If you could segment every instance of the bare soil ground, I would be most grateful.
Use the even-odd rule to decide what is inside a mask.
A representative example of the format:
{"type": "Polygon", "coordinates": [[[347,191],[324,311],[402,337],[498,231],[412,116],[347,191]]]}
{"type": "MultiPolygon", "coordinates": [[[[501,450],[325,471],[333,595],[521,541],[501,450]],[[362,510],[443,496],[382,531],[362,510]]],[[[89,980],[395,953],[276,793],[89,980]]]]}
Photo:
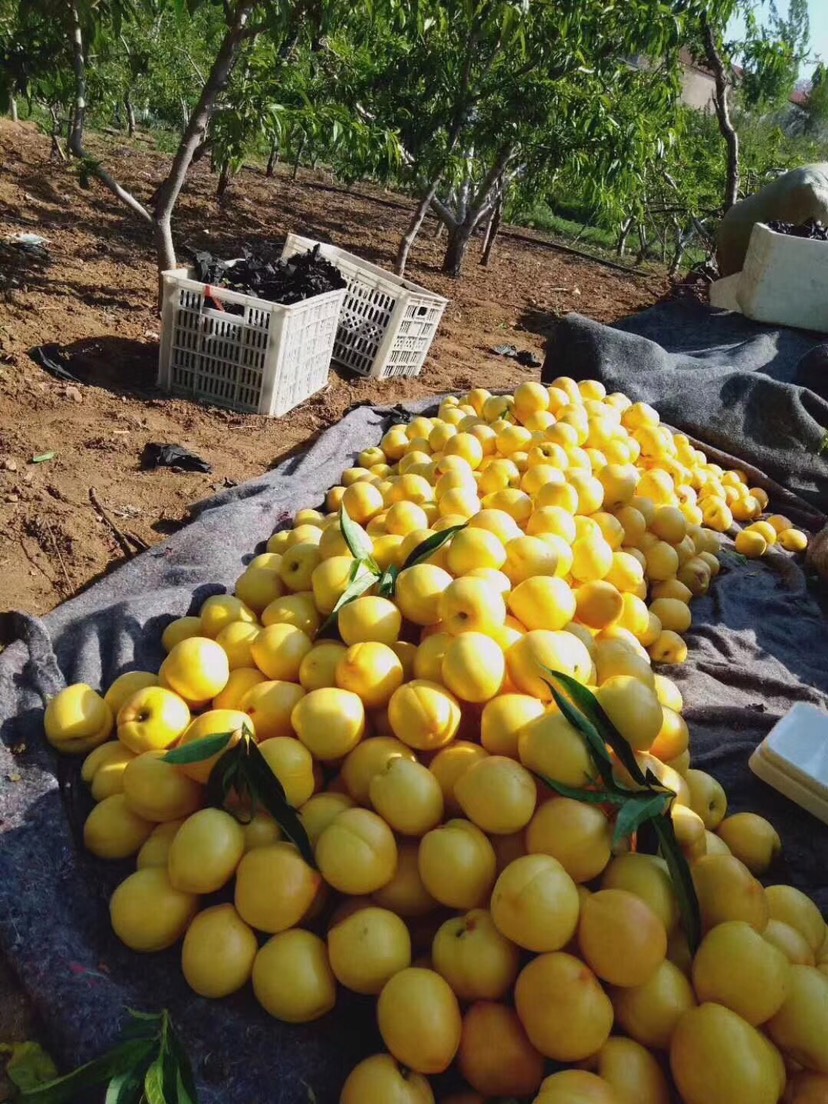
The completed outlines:
{"type": "MultiPolygon", "coordinates": [[[[189,507],[226,484],[253,478],[308,442],[360,401],[389,403],[479,385],[495,388],[513,387],[532,373],[490,353],[490,346],[509,343],[541,353],[544,335],[557,315],[574,309],[607,323],[651,305],[666,289],[663,277],[635,277],[532,242],[501,236],[490,269],[478,266],[478,245],[472,245],[464,279],[455,282],[439,273],[443,244],[428,225],[413,254],[409,277],[452,299],[426,367],[419,379],[382,383],[331,373],[329,386],[282,420],[240,415],[165,396],[154,388],[158,336],[153,255],[147,229],[100,186],[83,190],[73,169],[49,161],[49,141],[31,125],[0,121],[0,237],[23,230],[46,236],[52,264],[0,305],[0,533],[0,607],[44,613],[120,562],[125,552],[100,507],[126,535],[151,546],[187,519],[189,507]],[[213,475],[139,470],[143,446],[153,441],[181,443],[211,462],[213,475]],[[51,341],[69,349],[82,382],[68,385],[48,374],[30,359],[30,349],[51,341]],[[33,465],[33,457],[54,451],[55,459],[33,465]]],[[[177,237],[180,247],[206,248],[223,257],[237,255],[240,245],[279,240],[290,230],[331,241],[388,267],[412,206],[406,199],[365,186],[348,192],[321,173],[302,172],[294,183],[287,172],[267,180],[259,170],[244,171],[220,204],[213,195],[215,180],[204,163],[195,167],[179,207],[177,237]]],[[[92,144],[121,179],[143,197],[149,196],[164,172],[165,160],[147,140],[132,142],[99,135],[92,144]]]]}

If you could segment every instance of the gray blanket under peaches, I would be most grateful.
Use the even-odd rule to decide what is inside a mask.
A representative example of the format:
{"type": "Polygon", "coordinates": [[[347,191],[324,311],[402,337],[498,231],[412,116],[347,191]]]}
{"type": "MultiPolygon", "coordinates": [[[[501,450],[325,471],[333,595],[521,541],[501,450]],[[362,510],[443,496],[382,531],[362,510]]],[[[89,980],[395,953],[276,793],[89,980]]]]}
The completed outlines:
{"type": "MultiPolygon", "coordinates": [[[[374,1001],[343,993],[336,1009],[316,1024],[294,1028],[270,1019],[247,993],[213,1003],[193,995],[181,977],[177,949],[140,958],[118,943],[109,926],[107,897],[129,866],[102,862],[80,850],[56,780],[56,759],[42,738],[43,699],[74,680],[105,688],[123,670],[156,668],[161,659],[160,634],[170,619],[196,611],[205,597],[231,587],[248,557],[299,507],[317,505],[355,453],[379,440],[388,411],[361,406],[321,436],[307,452],[201,506],[187,528],[127,564],[42,619],[16,615],[17,639],[0,657],[0,947],[36,1007],[56,1057],[67,1066],[94,1057],[116,1040],[129,1008],[171,1011],[195,1064],[201,1104],[335,1104],[343,1078],[357,1059],[381,1048],[373,1021],[374,1001]]],[[[794,702],[828,702],[828,649],[825,619],[798,563],[782,552],[746,564],[733,557],[706,597],[694,602],[689,662],[667,671],[684,693],[694,764],[713,773],[727,787],[732,809],[761,811],[776,824],[784,844],[784,861],[775,875],[804,889],[828,910],[828,829],[754,778],[746,766],[750,752],[794,702]]],[[[653,383],[657,356],[629,336],[632,328],[654,333],[651,311],[622,332],[579,321],[556,345],[554,373],[591,375],[665,408],[665,419],[705,440],[705,425],[679,415],[710,382],[704,371],[653,383]]],[[[824,503],[825,469],[823,460],[810,483],[797,465],[789,482],[781,469],[768,473],[809,501],[787,496],[784,506],[817,526],[824,503]]],[[[719,417],[711,443],[738,456],[746,425],[727,433],[727,419],[719,417]]],[[[697,348],[725,343],[708,311],[701,332],[695,307],[697,348]]],[[[822,399],[798,396],[805,411],[828,409],[822,399]]],[[[781,347],[762,327],[756,350],[781,347]]],[[[742,332],[734,359],[744,358],[750,336],[742,332]]],[[[744,459],[762,462],[755,451],[744,459]]]]}

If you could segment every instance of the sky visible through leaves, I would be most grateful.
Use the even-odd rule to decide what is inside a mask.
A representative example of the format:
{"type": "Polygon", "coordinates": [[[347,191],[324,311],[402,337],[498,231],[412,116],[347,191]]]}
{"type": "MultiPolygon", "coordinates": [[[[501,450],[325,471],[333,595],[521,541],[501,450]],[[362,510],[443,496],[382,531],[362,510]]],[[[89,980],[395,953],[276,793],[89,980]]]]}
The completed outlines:
{"type": "MultiPolygon", "coordinates": [[[[809,0],[810,36],[810,51],[812,56],[802,67],[801,77],[808,77],[819,59],[828,64],[828,0],[809,0]]],[[[744,33],[744,21],[740,18],[736,18],[732,23],[729,30],[733,38],[741,38],[744,33]]],[[[788,9],[788,0],[778,0],[777,7],[780,15],[786,17],[788,9]]]]}

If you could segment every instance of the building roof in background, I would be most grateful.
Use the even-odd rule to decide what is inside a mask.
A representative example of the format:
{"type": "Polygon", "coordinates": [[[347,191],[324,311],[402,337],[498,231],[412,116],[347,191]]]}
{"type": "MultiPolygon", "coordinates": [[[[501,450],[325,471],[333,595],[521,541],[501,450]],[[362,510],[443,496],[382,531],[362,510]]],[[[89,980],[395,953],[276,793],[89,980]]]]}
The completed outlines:
{"type": "MultiPolygon", "coordinates": [[[[697,58],[687,46],[681,48],[679,56],[680,64],[685,71],[694,72],[711,82],[715,82],[715,74],[703,61],[697,58]]],[[[799,108],[806,109],[810,98],[811,82],[807,80],[802,82],[790,93],[789,102],[799,108]]],[[[646,70],[652,68],[652,62],[644,55],[637,55],[629,59],[630,64],[636,68],[646,70]]],[[[737,79],[744,75],[744,67],[737,65],[733,65],[732,70],[737,79]]]]}

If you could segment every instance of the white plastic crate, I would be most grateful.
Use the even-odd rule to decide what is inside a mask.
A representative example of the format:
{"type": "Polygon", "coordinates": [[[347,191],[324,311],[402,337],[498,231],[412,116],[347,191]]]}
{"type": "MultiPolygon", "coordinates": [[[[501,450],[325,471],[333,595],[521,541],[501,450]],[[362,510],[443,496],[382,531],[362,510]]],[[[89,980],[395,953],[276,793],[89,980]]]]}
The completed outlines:
{"type": "Polygon", "coordinates": [[[828,333],[828,243],[775,232],[763,223],[756,223],[753,228],[742,271],[714,282],[709,289],[711,306],[739,312],[756,321],[828,333]]]}
{"type": "Polygon", "coordinates": [[[239,411],[282,416],[322,388],[327,381],[339,316],[347,289],[342,288],[290,305],[273,303],[228,289],[205,285],[193,279],[190,269],[182,268],[163,272],[163,297],[158,384],[164,390],[239,411]],[[242,313],[233,313],[222,306],[239,305],[242,313]]]}
{"type": "Polygon", "coordinates": [[[739,306],[744,314],[755,320],[823,332],[828,331],[828,242],[781,234],[758,222],[753,228],[736,294],[739,306]]]}
{"type": "Polygon", "coordinates": [[[411,377],[419,375],[445,309],[448,300],[335,246],[291,234],[287,238],[282,255],[284,259],[319,245],[321,254],[339,268],[348,283],[334,346],[333,359],[361,375],[374,378],[411,377]]]}

